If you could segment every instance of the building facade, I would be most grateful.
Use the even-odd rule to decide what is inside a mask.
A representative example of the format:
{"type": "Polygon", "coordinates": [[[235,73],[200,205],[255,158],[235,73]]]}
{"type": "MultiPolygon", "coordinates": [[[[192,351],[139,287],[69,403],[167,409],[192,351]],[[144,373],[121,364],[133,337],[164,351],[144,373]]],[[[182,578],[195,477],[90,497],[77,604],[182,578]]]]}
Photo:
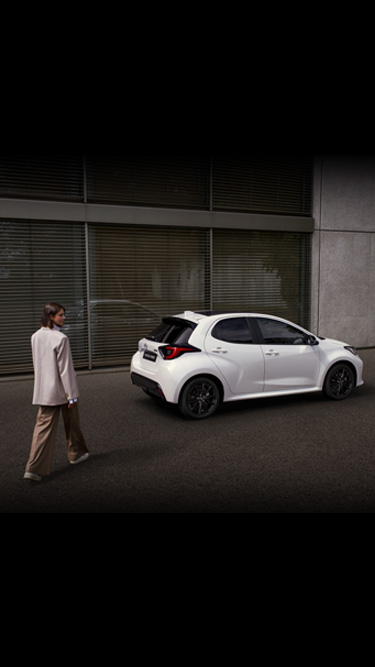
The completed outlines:
{"type": "Polygon", "coordinates": [[[30,337],[38,326],[42,308],[49,300],[64,304],[67,314],[66,331],[70,339],[77,369],[107,368],[128,365],[139,338],[153,329],[162,316],[190,310],[247,310],[279,315],[322,334],[346,339],[359,346],[375,346],[372,324],[372,260],[375,229],[375,170],[372,159],[301,156],[48,156],[0,156],[0,378],[32,372],[30,337]]]}
{"type": "Polygon", "coordinates": [[[313,203],[314,231],[312,239],[311,308],[311,328],[322,335],[350,342],[358,347],[375,347],[375,155],[329,155],[314,158],[314,192],[313,203]]]}

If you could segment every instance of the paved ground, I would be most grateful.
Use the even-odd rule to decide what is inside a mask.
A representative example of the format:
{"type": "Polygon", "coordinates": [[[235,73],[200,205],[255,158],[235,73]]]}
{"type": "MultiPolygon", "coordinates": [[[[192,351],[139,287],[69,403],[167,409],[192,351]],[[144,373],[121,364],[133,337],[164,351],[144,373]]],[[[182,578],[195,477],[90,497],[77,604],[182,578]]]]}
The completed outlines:
{"type": "Polygon", "coordinates": [[[33,380],[0,382],[0,513],[91,513],[98,512],[147,513],[208,513],[375,512],[375,349],[360,352],[365,364],[365,386],[355,391],[349,399],[341,403],[327,401],[319,394],[293,398],[263,399],[224,406],[214,418],[200,423],[183,420],[177,410],[152,401],[131,385],[129,372],[83,375],[79,377],[81,396],[81,422],[91,453],[90,459],[77,467],[67,463],[62,422],[59,427],[52,474],[38,485],[22,480],[37,409],[31,405],[33,380]]]}

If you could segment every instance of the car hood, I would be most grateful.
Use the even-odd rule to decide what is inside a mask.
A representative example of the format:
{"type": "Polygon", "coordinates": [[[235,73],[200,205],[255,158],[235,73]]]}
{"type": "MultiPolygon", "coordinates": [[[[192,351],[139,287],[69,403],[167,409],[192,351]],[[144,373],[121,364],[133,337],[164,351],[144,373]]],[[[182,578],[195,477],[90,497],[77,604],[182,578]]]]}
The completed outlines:
{"type": "Polygon", "coordinates": [[[335,339],[327,338],[323,339],[325,340],[320,341],[320,344],[325,345],[323,344],[336,345],[342,347],[348,346],[352,346],[349,343],[341,341],[335,339]]]}

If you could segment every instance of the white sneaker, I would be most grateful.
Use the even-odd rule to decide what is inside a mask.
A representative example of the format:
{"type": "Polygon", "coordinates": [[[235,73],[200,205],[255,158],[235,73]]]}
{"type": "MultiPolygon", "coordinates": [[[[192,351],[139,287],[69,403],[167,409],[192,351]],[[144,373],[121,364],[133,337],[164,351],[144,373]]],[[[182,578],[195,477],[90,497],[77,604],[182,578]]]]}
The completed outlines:
{"type": "Polygon", "coordinates": [[[29,472],[25,472],[24,477],[24,479],[28,479],[33,481],[38,482],[42,481],[42,476],[39,475],[35,473],[29,472]]]}
{"type": "Polygon", "coordinates": [[[76,460],[72,461],[70,461],[71,465],[72,463],[73,465],[78,464],[88,459],[89,455],[89,453],[86,453],[80,457],[76,460]]]}

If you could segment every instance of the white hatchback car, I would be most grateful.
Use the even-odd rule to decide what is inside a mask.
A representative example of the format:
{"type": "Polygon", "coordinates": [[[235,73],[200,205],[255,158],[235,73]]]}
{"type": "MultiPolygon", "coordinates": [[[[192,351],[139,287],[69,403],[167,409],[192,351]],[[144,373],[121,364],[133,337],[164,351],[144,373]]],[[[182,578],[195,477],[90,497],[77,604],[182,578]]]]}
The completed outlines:
{"type": "Polygon", "coordinates": [[[341,400],[349,396],[353,388],[362,385],[363,362],[353,347],[342,342],[315,336],[306,330],[286,320],[269,315],[245,313],[186,312],[176,316],[164,318],[162,324],[151,334],[139,342],[139,350],[132,359],[131,376],[133,384],[143,389],[148,395],[158,397],[172,404],[178,404],[184,416],[195,419],[203,419],[213,415],[221,403],[248,399],[323,391],[332,399],[341,400]]]}

